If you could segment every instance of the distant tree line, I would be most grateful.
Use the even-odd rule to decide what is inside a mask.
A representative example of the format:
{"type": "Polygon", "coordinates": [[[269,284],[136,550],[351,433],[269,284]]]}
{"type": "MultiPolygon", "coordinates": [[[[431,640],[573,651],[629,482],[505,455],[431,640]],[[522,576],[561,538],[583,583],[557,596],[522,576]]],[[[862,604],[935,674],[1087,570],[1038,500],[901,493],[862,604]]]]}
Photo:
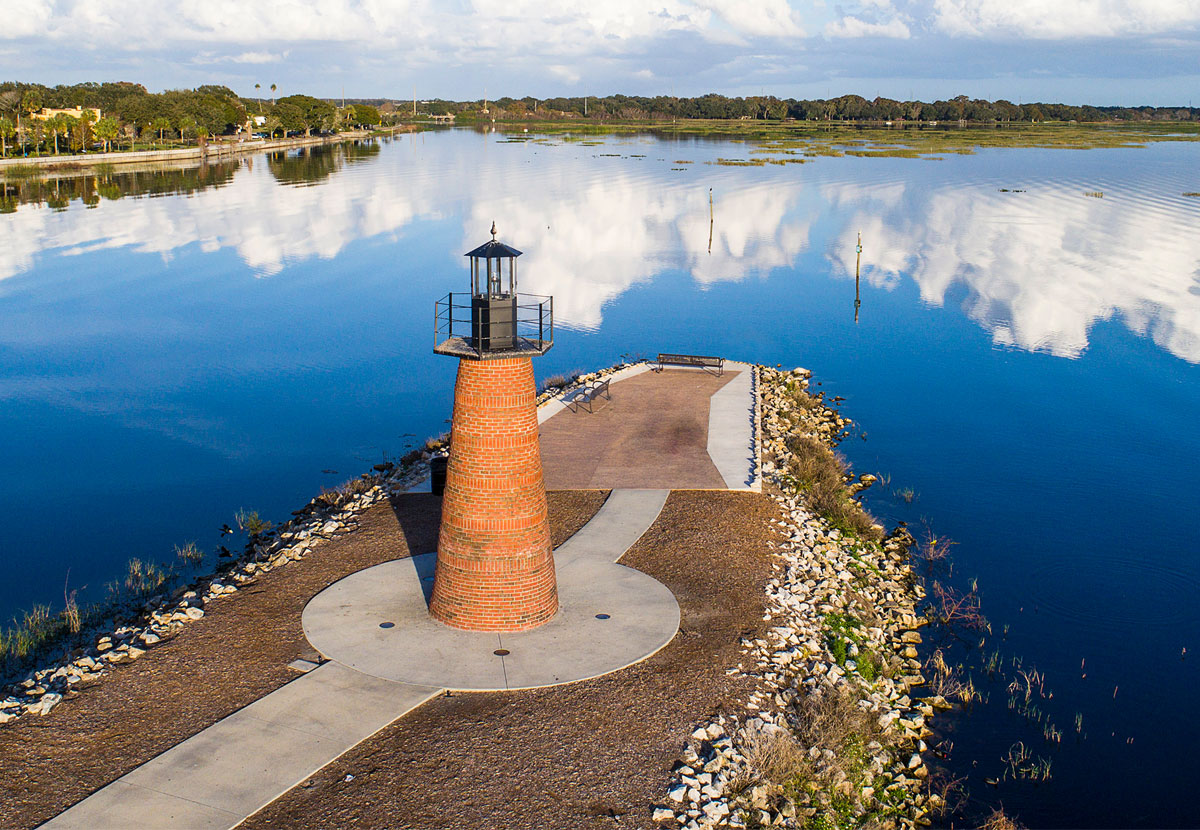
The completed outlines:
{"type": "Polygon", "coordinates": [[[138,144],[156,146],[186,143],[246,132],[275,136],[279,135],[324,133],[378,125],[382,120],[376,107],[361,104],[339,107],[333,102],[299,94],[269,100],[240,97],[226,86],[206,85],[190,90],[172,90],[150,94],[143,85],[128,82],[88,83],[50,87],[13,81],[0,83],[0,157],[17,153],[25,155],[135,148],[138,144]],[[82,108],[81,114],[59,113],[47,116],[48,111],[82,108]]]}
{"type": "MultiPolygon", "coordinates": [[[[963,96],[930,102],[896,100],[880,97],[870,100],[854,94],[823,100],[782,99],[771,96],[729,97],[714,93],[692,98],[611,95],[603,97],[508,98],[460,102],[441,100],[421,102],[420,112],[430,115],[454,115],[459,118],[545,119],[584,118],[608,120],[719,119],[792,119],[805,121],[874,122],[900,121],[993,123],[1014,122],[1191,121],[1200,120],[1200,107],[1100,107],[1038,102],[1017,104],[1004,100],[991,101],[963,96]]],[[[405,102],[395,102],[395,111],[402,116],[406,111],[405,102]]],[[[373,103],[382,106],[389,102],[378,98],[373,103]]]]}
{"type": "MultiPolygon", "coordinates": [[[[300,94],[275,98],[276,84],[268,85],[272,98],[243,98],[220,84],[151,94],[140,84],[125,82],[88,83],[54,86],[9,81],[0,83],[0,156],[74,152],[174,145],[247,132],[271,136],[336,132],[411,119],[411,102],[386,99],[357,99],[338,106],[339,102],[300,94]],[[83,107],[81,114],[46,112],[83,107]]],[[[1015,104],[1006,100],[989,101],[961,95],[945,101],[901,101],[880,97],[870,100],[853,94],[825,100],[782,99],[771,96],[732,97],[709,94],[697,97],[611,95],[603,97],[510,98],[469,101],[432,100],[418,103],[417,117],[454,115],[457,121],[567,119],[652,121],[691,119],[795,120],[813,122],[956,122],[971,123],[1147,121],[1200,121],[1200,107],[1100,107],[1038,102],[1015,104]]]]}

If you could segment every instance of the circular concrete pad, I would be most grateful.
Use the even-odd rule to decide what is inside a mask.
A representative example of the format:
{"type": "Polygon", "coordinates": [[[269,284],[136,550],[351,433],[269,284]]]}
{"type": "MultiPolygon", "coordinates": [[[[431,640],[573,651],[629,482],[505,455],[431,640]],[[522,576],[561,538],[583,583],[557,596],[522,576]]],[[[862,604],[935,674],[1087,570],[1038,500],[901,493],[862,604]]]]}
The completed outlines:
{"type": "Polygon", "coordinates": [[[329,659],[363,673],[389,680],[463,691],[489,691],[550,686],[599,676],[641,661],[669,643],[678,629],[681,612],[671,592],[658,581],[634,569],[586,556],[556,562],[560,610],[552,620],[533,630],[505,634],[464,632],[431,619],[427,606],[435,564],[435,553],[384,563],[351,575],[331,585],[310,601],[302,616],[304,632],[312,646],[329,659]]]}

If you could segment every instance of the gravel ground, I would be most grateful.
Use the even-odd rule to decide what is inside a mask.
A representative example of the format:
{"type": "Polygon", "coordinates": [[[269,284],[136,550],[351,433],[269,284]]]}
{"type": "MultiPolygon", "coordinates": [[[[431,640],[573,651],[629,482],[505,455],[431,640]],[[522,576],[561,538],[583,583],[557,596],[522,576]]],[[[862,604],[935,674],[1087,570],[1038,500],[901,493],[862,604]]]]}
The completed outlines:
{"type": "Polygon", "coordinates": [[[651,804],[662,801],[674,761],[694,726],[749,694],[749,680],[725,674],[741,660],[739,637],[761,633],[765,582],[770,574],[769,543],[775,539],[767,522],[777,514],[768,496],[725,491],[679,491],[672,493],[660,518],[621,561],[655,577],[672,589],[682,609],[681,631],[666,648],[642,663],[601,678],[548,689],[503,693],[455,694],[436,698],[351,750],[241,825],[247,828],[304,827],[474,828],[601,828],[650,826],[651,804]]]}
{"type": "MultiPolygon", "coordinates": [[[[309,556],[266,574],[233,595],[210,603],[203,619],[187,625],[179,635],[151,648],[143,658],[120,667],[72,700],[66,700],[45,717],[26,717],[0,728],[0,827],[34,827],[111,781],[222,718],[273,691],[297,676],[286,664],[310,651],[301,629],[301,611],[308,600],[326,586],[351,573],[387,560],[436,549],[441,501],[428,494],[405,494],[361,514],[357,531],[318,547],[309,556]]],[[[573,534],[595,514],[608,494],[603,491],[549,492],[551,535],[556,546],[573,534]]]]}

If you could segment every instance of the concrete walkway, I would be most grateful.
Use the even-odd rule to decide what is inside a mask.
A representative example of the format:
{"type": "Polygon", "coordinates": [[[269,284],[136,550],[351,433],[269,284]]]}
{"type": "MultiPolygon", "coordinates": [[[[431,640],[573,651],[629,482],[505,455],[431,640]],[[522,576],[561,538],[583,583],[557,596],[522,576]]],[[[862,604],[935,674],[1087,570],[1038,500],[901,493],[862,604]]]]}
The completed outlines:
{"type": "Polygon", "coordinates": [[[437,688],[379,680],[328,662],[199,733],[120,778],[42,826],[46,828],[79,828],[89,830],[112,828],[231,828],[378,730],[437,694],[437,688]]]}
{"type": "Polygon", "coordinates": [[[758,420],[757,391],[754,387],[754,371],[747,367],[717,391],[710,398],[707,452],[720,473],[728,489],[762,491],[758,455],[758,420]]]}
{"type": "Polygon", "coordinates": [[[679,607],[667,587],[639,571],[615,563],[657,518],[670,491],[614,491],[594,518],[554,553],[560,610],[551,621],[527,631],[500,634],[470,632],[451,628],[429,617],[427,604],[435,566],[435,553],[388,562],[345,577],[316,596],[304,610],[303,623],[307,640],[326,657],[372,677],[462,691],[495,691],[556,685],[606,674],[646,658],[670,642],[679,627],[679,607]]]}
{"type": "Polygon", "coordinates": [[[352,747],[445,689],[501,689],[551,685],[605,674],[646,658],[670,642],[679,628],[679,609],[671,592],[649,576],[615,563],[656,520],[669,494],[665,491],[614,491],[594,518],[555,552],[561,611],[551,622],[532,631],[504,635],[463,633],[430,620],[425,609],[425,576],[432,576],[433,554],[399,560],[350,575],[316,596],[304,610],[304,626],[311,643],[331,659],[303,676],[197,734],[118,779],[41,826],[48,828],[231,828],[301,782],[352,747]],[[395,602],[396,593],[408,595],[408,614],[395,602]]]}
{"type": "Polygon", "coordinates": [[[329,661],[124,775],[42,826],[53,828],[232,828],[383,727],[446,689],[493,690],[546,686],[598,676],[643,660],[670,642],[679,628],[679,607],[670,591],[651,577],[615,563],[656,520],[672,488],[758,489],[758,433],[751,366],[728,363],[725,377],[685,369],[649,374],[645,364],[615,374],[612,407],[584,415],[553,400],[539,411],[549,488],[595,487],[614,488],[604,506],[582,529],[554,552],[561,609],[552,621],[532,631],[501,635],[460,632],[429,619],[426,603],[432,583],[434,553],[391,562],[345,577],[313,598],[303,613],[304,634],[329,661]],[[553,480],[559,474],[575,484],[553,480]]]}

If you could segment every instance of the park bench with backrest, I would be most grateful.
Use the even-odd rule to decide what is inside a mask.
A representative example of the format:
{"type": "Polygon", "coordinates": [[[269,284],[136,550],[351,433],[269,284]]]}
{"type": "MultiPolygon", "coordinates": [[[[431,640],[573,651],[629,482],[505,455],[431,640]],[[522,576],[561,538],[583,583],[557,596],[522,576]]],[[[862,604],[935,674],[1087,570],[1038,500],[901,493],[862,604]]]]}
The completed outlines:
{"type": "Polygon", "coordinates": [[[603,395],[605,399],[612,400],[609,385],[610,381],[606,378],[588,381],[583,383],[564,396],[564,402],[571,410],[576,412],[585,407],[588,412],[593,412],[593,403],[597,396],[603,395]]]}
{"type": "Polygon", "coordinates": [[[700,367],[705,369],[716,368],[718,376],[723,374],[723,365],[725,361],[724,357],[665,353],[658,353],[658,371],[662,371],[666,364],[700,367]]]}

